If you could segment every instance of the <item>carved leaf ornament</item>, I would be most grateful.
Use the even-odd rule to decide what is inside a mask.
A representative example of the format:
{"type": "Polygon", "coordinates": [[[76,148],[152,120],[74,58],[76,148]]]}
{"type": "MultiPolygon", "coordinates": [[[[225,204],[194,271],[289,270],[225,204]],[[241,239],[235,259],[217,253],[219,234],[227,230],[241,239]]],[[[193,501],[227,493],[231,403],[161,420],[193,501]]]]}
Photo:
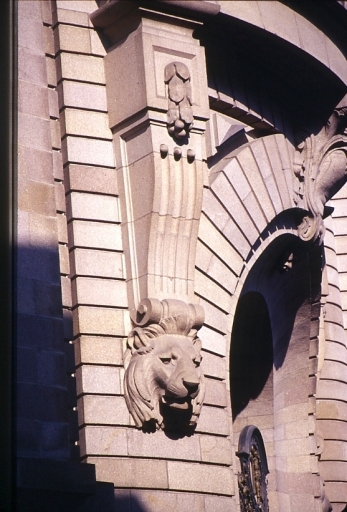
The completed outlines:
{"type": "Polygon", "coordinates": [[[305,212],[298,227],[299,236],[302,240],[322,243],[325,230],[323,220],[331,211],[325,206],[327,201],[342,187],[347,180],[347,135],[346,131],[347,123],[347,107],[343,106],[340,108],[336,108],[325,126],[318,135],[303,132],[296,134],[299,141],[296,146],[296,153],[294,165],[294,172],[297,179],[295,186],[295,203],[305,212]]]}
{"type": "Polygon", "coordinates": [[[164,80],[168,87],[168,109],[167,116],[168,132],[173,136],[177,138],[184,138],[188,136],[189,130],[193,123],[193,116],[191,94],[190,73],[188,68],[184,63],[178,62],[172,62],[165,67],[164,80]]]}

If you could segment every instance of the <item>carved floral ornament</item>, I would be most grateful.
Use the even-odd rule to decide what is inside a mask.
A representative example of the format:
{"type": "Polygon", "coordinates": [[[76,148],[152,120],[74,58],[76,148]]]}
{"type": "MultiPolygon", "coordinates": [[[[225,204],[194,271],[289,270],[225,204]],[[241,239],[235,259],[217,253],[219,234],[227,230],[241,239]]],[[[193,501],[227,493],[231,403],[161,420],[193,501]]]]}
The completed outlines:
{"type": "Polygon", "coordinates": [[[304,130],[296,134],[297,140],[294,167],[294,172],[297,179],[295,185],[295,204],[305,212],[298,227],[299,235],[302,240],[322,243],[325,230],[323,219],[331,212],[325,205],[344,184],[347,180],[347,95],[342,102],[337,106],[323,129],[316,136],[304,130]]]}
{"type": "Polygon", "coordinates": [[[172,299],[161,301],[154,299],[144,299],[138,309],[137,325],[129,335],[124,361],[125,371],[124,387],[126,403],[137,427],[147,431],[153,431],[157,429],[176,430],[189,432],[195,428],[200,413],[205,391],[204,377],[200,366],[201,358],[201,342],[197,335],[197,330],[203,325],[204,313],[200,305],[187,304],[182,301],[172,299]]]}

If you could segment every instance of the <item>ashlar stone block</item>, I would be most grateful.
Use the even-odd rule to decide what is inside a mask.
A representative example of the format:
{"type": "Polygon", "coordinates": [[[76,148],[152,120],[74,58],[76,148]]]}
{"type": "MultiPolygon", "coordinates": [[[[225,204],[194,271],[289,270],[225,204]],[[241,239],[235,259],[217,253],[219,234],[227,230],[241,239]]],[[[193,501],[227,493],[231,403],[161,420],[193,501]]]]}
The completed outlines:
{"type": "Polygon", "coordinates": [[[99,167],[71,164],[65,168],[65,179],[68,184],[68,188],[72,191],[89,192],[106,194],[115,196],[118,195],[117,173],[114,169],[101,168],[99,167]]]}
{"type": "Polygon", "coordinates": [[[73,79],[85,82],[103,85],[105,84],[105,78],[103,60],[98,57],[86,55],[81,55],[70,53],[62,53],[60,56],[61,78],[66,79],[73,79]]]}
{"type": "Polygon", "coordinates": [[[106,277],[116,279],[121,279],[125,277],[124,270],[123,257],[121,253],[91,249],[76,248],[73,252],[72,265],[72,277],[76,276],[106,277]]]}
{"type": "Polygon", "coordinates": [[[226,410],[221,408],[211,407],[206,405],[202,407],[202,408],[199,420],[197,426],[197,432],[203,433],[216,434],[224,436],[228,436],[230,434],[229,423],[229,419],[226,410]]]}
{"type": "Polygon", "coordinates": [[[68,10],[90,14],[91,13],[95,10],[97,9],[97,5],[95,1],[85,0],[57,0],[57,8],[60,9],[68,10]]]}
{"type": "Polygon", "coordinates": [[[79,306],[79,308],[73,311],[74,319],[74,334],[77,335],[81,334],[92,335],[96,334],[98,335],[125,336],[124,327],[124,315],[123,311],[109,308],[85,306],[79,306]]]}
{"type": "Polygon", "coordinates": [[[67,107],[72,107],[103,112],[107,112],[107,105],[106,90],[105,86],[73,81],[64,79],[59,85],[58,88],[59,102],[60,108],[67,107]]]}
{"type": "Polygon", "coordinates": [[[79,424],[112,425],[130,425],[130,416],[123,396],[118,396],[86,395],[85,395],[78,399],[78,406],[79,424]]]}
{"type": "Polygon", "coordinates": [[[18,110],[21,112],[45,119],[48,119],[49,115],[48,106],[48,89],[37,84],[32,83],[21,80],[19,80],[18,85],[18,110]]]}
{"type": "Polygon", "coordinates": [[[106,113],[65,108],[62,118],[62,135],[74,135],[98,138],[108,140],[112,140],[112,134],[108,125],[108,117],[106,113]]]}
{"type": "Polygon", "coordinates": [[[218,436],[201,435],[199,439],[200,442],[201,456],[202,461],[212,463],[231,465],[232,463],[232,448],[231,441],[228,439],[222,438],[218,436]]]}
{"type": "Polygon", "coordinates": [[[72,246],[100,249],[104,249],[116,251],[122,249],[122,242],[120,226],[115,224],[77,220],[73,222],[73,225],[69,223],[69,230],[72,242],[72,246]]]}
{"type": "Polygon", "coordinates": [[[80,440],[81,450],[83,454],[88,455],[113,456],[127,456],[127,433],[126,429],[107,426],[87,426],[80,431],[80,440]]]}
{"type": "Polygon", "coordinates": [[[183,437],[178,439],[170,439],[164,432],[160,431],[153,435],[144,435],[142,431],[135,429],[130,429],[127,431],[128,447],[128,455],[138,457],[153,457],[167,459],[174,458],[172,459],[193,460],[200,461],[201,459],[199,440],[198,436],[183,437]]]}
{"type": "Polygon", "coordinates": [[[218,466],[180,462],[168,461],[168,470],[169,488],[173,490],[177,489],[182,490],[216,494],[223,495],[233,495],[234,491],[233,473],[229,468],[218,466]]]}
{"type": "Polygon", "coordinates": [[[116,365],[120,366],[123,365],[123,346],[122,339],[107,337],[85,336],[81,336],[75,343],[75,349],[76,365],[83,363],[116,365]]]}
{"type": "Polygon", "coordinates": [[[95,393],[110,395],[120,394],[120,373],[119,368],[108,366],[83,365],[76,370],[77,395],[95,393]]]}
{"type": "Polygon", "coordinates": [[[91,54],[91,47],[89,33],[90,29],[75,26],[60,24],[55,28],[59,35],[59,50],[64,51],[77,53],[84,54],[91,54]]]}
{"type": "Polygon", "coordinates": [[[65,162],[76,163],[91,165],[102,166],[114,168],[115,164],[114,158],[113,147],[111,141],[108,141],[69,136],[62,141],[62,151],[65,162]]]}
{"type": "Polygon", "coordinates": [[[202,214],[199,227],[199,238],[215,253],[224,261],[227,266],[235,272],[235,274],[239,274],[242,268],[243,262],[241,257],[222,235],[217,230],[204,214],[202,214]]]}
{"type": "Polygon", "coordinates": [[[127,307],[127,293],[125,281],[102,279],[87,277],[78,277],[72,281],[73,296],[75,304],[85,304],[101,306],[127,307]]]}
{"type": "Polygon", "coordinates": [[[205,510],[204,505],[204,496],[199,494],[191,493],[186,493],[152,490],[154,491],[139,490],[131,492],[132,496],[135,496],[144,510],[155,510],[160,511],[171,512],[180,511],[201,512],[205,510]]]}
{"type": "Polygon", "coordinates": [[[113,482],[115,487],[124,488],[147,488],[168,489],[167,461],[144,459],[134,459],[114,458],[108,457],[106,458],[88,457],[87,462],[96,465],[96,478],[100,481],[113,482]]]}
{"type": "MultiPolygon", "coordinates": [[[[44,55],[38,55],[29,50],[25,48],[18,48],[18,79],[26,81],[35,84],[40,85],[44,87],[47,86],[47,77],[46,60],[44,55]]],[[[28,2],[20,2],[24,4],[28,2]]]]}
{"type": "Polygon", "coordinates": [[[230,304],[230,295],[221,288],[218,284],[213,281],[207,276],[201,272],[197,269],[195,273],[195,292],[199,295],[215,303],[220,308],[227,313],[229,312],[230,304]]]}
{"type": "Polygon", "coordinates": [[[120,222],[119,203],[118,197],[78,192],[71,192],[67,197],[67,212],[69,219],[76,219],[93,220],[107,222],[120,222]]]}

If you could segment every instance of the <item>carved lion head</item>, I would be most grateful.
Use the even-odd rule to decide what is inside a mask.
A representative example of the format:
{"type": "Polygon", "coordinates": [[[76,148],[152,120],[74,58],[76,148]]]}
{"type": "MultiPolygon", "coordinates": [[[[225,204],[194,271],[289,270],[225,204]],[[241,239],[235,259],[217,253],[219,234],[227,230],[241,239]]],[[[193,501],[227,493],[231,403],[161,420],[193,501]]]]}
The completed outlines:
{"type": "Polygon", "coordinates": [[[152,431],[159,428],[170,430],[191,429],[195,427],[201,408],[205,390],[203,376],[200,366],[201,357],[200,353],[201,341],[196,335],[196,330],[190,329],[185,320],[179,317],[170,317],[157,324],[143,328],[137,327],[130,334],[128,340],[128,349],[125,355],[125,397],[128,408],[137,426],[152,431]]]}

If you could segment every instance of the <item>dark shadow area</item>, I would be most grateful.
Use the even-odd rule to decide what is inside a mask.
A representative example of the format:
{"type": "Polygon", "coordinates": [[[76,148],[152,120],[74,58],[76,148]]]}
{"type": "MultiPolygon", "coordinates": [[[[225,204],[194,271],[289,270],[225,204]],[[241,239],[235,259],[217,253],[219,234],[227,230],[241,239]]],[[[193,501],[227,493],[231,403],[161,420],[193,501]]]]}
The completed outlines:
{"type": "MultiPolygon", "coordinates": [[[[230,104],[211,99],[211,108],[236,118],[259,129],[264,135],[283,131],[293,144],[294,142],[292,134],[303,126],[317,133],[330,116],[334,108],[346,93],[346,87],[339,78],[324,65],[299,48],[275,35],[242,20],[220,13],[209,23],[205,25],[195,33],[205,48],[209,86],[233,100],[230,104]],[[262,117],[270,124],[260,122],[262,117]],[[258,115],[252,117],[252,111],[258,115]],[[291,127],[289,131],[284,128],[291,127]]],[[[296,2],[307,6],[312,2],[296,2]]]]}
{"type": "Polygon", "coordinates": [[[118,490],[113,488],[113,484],[109,483],[99,482],[96,485],[96,490],[93,496],[87,499],[83,505],[75,511],[78,512],[148,512],[147,507],[140,503],[139,499],[133,495],[131,490],[118,490]]]}
{"type": "Polygon", "coordinates": [[[273,357],[271,323],[266,303],[262,295],[256,292],[250,292],[240,298],[237,306],[231,340],[230,381],[233,420],[246,407],[250,400],[254,400],[259,396],[265,385],[272,369],[273,357]]]}
{"type": "Polygon", "coordinates": [[[17,503],[16,512],[118,512],[148,512],[148,509],[141,504],[137,497],[132,495],[130,490],[120,491],[115,490],[112,483],[98,482],[94,486],[94,491],[87,496],[81,492],[72,492],[61,490],[56,491],[52,490],[29,490],[23,489],[17,496],[17,503]]]}
{"type": "Polygon", "coordinates": [[[231,339],[230,362],[230,380],[233,420],[245,409],[251,400],[256,400],[270,383],[270,376],[272,369],[279,370],[284,364],[291,340],[308,347],[310,337],[311,309],[312,301],[319,300],[322,261],[322,252],[320,247],[309,247],[292,235],[286,234],[275,239],[262,254],[251,270],[244,285],[236,310],[231,339]]]}
{"type": "Polygon", "coordinates": [[[14,344],[13,407],[13,444],[15,475],[13,509],[19,512],[147,512],[139,501],[130,491],[115,491],[112,483],[96,482],[95,465],[79,461],[79,447],[75,444],[79,439],[76,384],[74,375],[75,367],[74,346],[68,341],[73,339],[72,319],[71,312],[62,306],[62,299],[58,247],[41,245],[31,246],[21,245],[16,248],[14,261],[15,267],[15,303],[16,307],[14,344]]]}

